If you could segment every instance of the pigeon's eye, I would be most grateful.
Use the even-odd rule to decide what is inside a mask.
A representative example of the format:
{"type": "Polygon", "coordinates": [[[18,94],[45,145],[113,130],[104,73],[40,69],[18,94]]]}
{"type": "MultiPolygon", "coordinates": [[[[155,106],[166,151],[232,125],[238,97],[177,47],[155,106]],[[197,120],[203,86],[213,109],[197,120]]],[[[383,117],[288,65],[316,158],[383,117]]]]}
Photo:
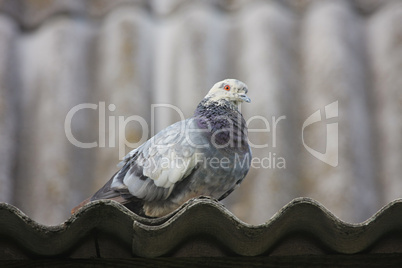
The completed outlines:
{"type": "Polygon", "coordinates": [[[228,91],[232,88],[228,85],[227,85],[223,88],[227,91],[228,91]]]}

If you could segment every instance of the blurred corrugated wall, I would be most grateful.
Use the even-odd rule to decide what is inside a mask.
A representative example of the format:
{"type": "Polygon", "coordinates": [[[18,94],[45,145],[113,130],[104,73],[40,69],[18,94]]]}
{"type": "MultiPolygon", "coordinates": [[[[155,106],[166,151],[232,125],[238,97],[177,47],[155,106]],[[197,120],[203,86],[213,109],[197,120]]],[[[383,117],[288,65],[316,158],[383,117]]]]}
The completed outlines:
{"type": "Polygon", "coordinates": [[[240,188],[224,201],[227,207],[242,220],[254,224],[264,222],[291,199],[302,195],[315,198],[343,220],[356,222],[365,220],[386,203],[402,196],[402,21],[402,1],[361,0],[349,1],[247,1],[123,0],[117,1],[95,0],[2,0],[0,7],[0,201],[14,204],[39,223],[56,224],[69,218],[69,210],[104,184],[115,172],[122,146],[127,154],[131,148],[124,146],[124,138],[135,144],[145,134],[160,129],[180,119],[179,113],[168,107],[153,109],[151,104],[171,104],[179,108],[187,118],[213,84],[225,78],[237,78],[248,84],[252,103],[242,105],[244,117],[249,120],[250,140],[254,145],[253,154],[267,168],[253,168],[240,188]],[[72,118],[71,133],[78,141],[98,146],[86,149],[71,144],[66,135],[66,117],[75,106],[77,112],[72,118]],[[306,146],[333,158],[338,151],[340,163],[334,167],[319,160],[306,150],[306,146]],[[303,129],[304,121],[318,110],[322,120],[303,129]],[[330,116],[329,104],[338,105],[338,110],[330,116]],[[339,128],[328,128],[329,124],[339,128]]]}

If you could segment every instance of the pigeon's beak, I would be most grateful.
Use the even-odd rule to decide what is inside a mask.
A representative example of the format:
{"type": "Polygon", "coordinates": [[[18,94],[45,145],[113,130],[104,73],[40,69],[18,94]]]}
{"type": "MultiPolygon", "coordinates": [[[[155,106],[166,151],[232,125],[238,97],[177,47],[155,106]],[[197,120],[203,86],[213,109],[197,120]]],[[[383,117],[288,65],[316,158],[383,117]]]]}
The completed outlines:
{"type": "Polygon", "coordinates": [[[242,94],[238,94],[239,99],[241,99],[243,101],[250,103],[251,101],[251,99],[244,93],[240,93],[242,94]]]}

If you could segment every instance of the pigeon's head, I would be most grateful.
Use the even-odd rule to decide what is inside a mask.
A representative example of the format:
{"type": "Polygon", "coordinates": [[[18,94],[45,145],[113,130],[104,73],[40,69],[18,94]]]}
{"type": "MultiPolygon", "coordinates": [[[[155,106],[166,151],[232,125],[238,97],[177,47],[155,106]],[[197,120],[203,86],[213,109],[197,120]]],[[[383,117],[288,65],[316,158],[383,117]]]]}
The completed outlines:
{"type": "Polygon", "coordinates": [[[220,100],[224,100],[232,102],[236,105],[240,104],[242,102],[251,102],[250,98],[246,94],[248,91],[246,84],[238,80],[234,79],[226,79],[219,82],[214,85],[210,90],[206,97],[211,101],[219,102],[220,100]]]}

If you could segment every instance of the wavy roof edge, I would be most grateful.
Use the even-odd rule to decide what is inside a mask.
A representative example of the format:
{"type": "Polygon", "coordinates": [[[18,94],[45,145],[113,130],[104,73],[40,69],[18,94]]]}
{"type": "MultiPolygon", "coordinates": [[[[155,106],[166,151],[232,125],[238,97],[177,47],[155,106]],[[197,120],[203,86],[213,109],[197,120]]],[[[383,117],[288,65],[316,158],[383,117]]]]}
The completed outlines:
{"type": "MultiPolygon", "coordinates": [[[[285,240],[295,236],[301,235],[304,240],[312,240],[324,252],[347,254],[361,253],[370,249],[379,241],[393,234],[402,234],[402,199],[391,202],[366,221],[356,224],[346,223],[335,216],[317,201],[307,198],[299,198],[295,199],[285,206],[268,221],[263,224],[255,226],[242,222],[215,200],[205,197],[196,199],[190,200],[173,213],[162,218],[148,219],[140,217],[114,201],[105,200],[93,202],[87,205],[65,222],[56,226],[45,226],[35,222],[15,207],[4,203],[0,203],[0,237],[6,237],[30,256],[67,256],[87,237],[92,235],[95,230],[100,233],[104,233],[130,250],[132,255],[146,257],[169,256],[176,250],[193,238],[204,237],[219,248],[223,248],[227,255],[253,256],[270,255],[285,240]]],[[[390,248],[386,253],[395,252],[390,248]]]]}

